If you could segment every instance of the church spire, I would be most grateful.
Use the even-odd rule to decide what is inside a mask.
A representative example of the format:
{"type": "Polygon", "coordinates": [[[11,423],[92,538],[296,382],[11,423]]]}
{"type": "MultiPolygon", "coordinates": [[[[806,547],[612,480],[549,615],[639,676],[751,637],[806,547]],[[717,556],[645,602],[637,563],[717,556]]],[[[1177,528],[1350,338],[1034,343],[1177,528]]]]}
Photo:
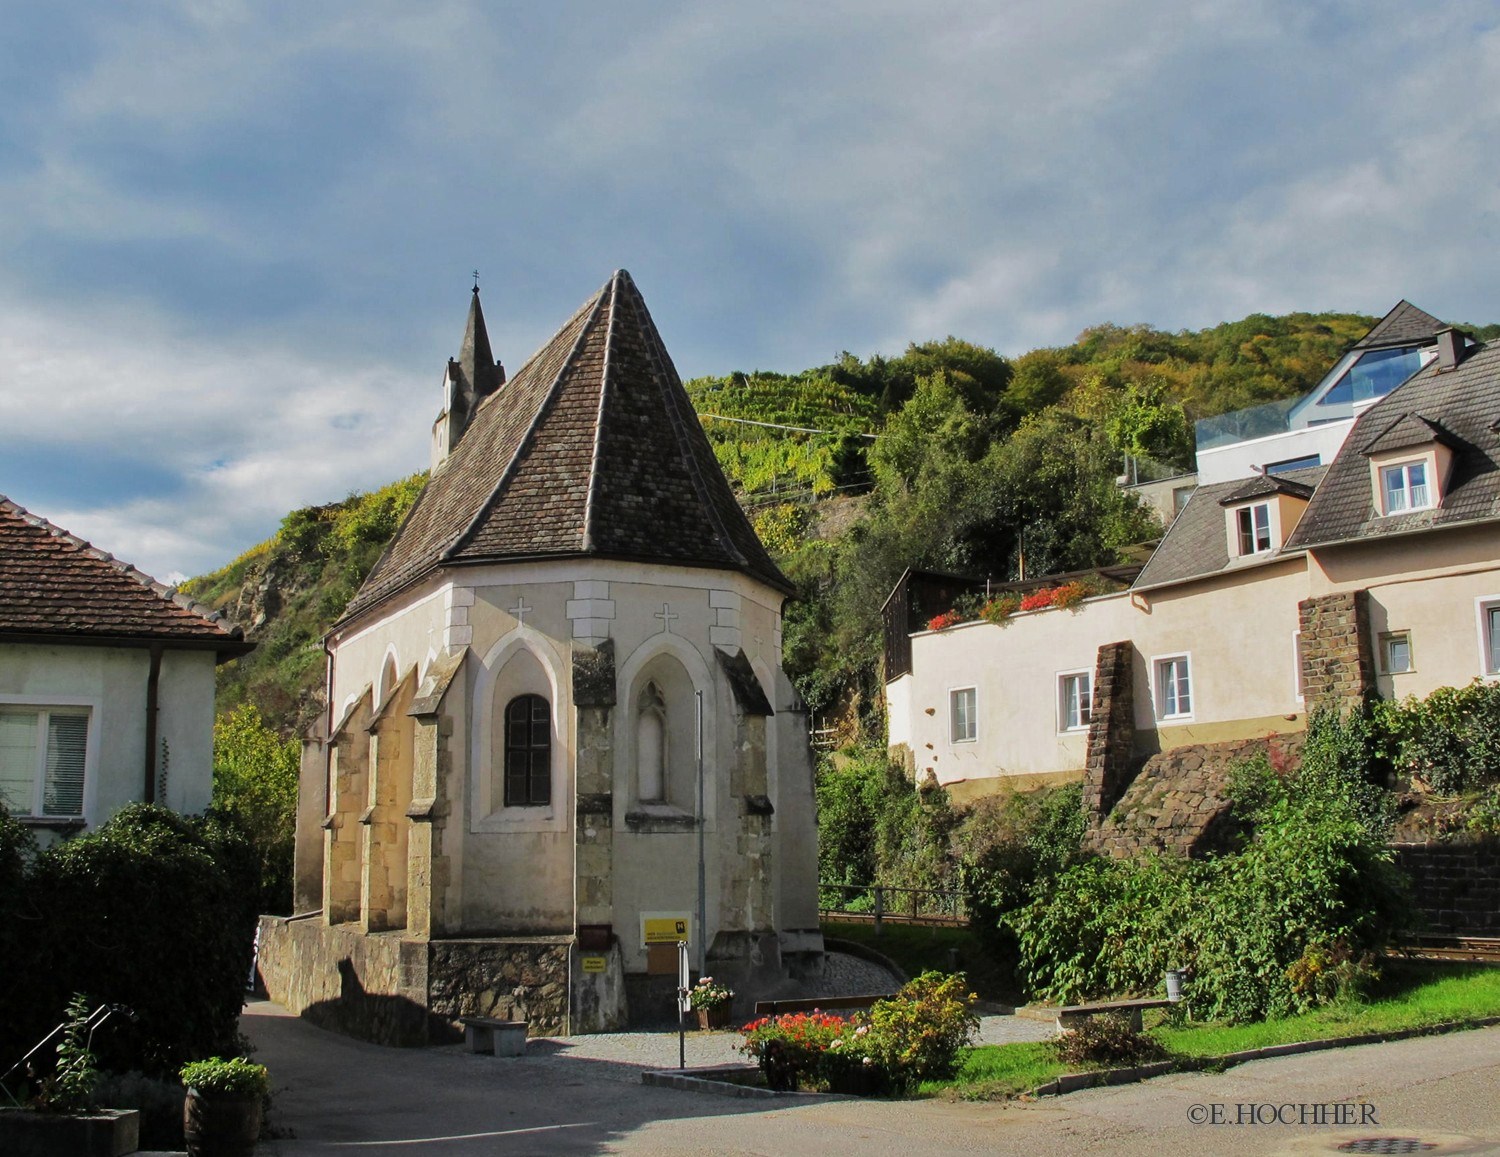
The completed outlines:
{"type": "Polygon", "coordinates": [[[505,384],[505,368],[493,357],[479,297],[478,275],[476,271],[464,337],[458,358],[448,360],[444,381],[443,406],[433,426],[431,466],[434,471],[441,467],[466,430],[481,402],[505,384]]]}
{"type": "Polygon", "coordinates": [[[470,409],[480,400],[492,393],[504,382],[504,370],[493,357],[481,306],[477,281],[472,291],[471,304],[460,354],[457,362],[470,409]]]}

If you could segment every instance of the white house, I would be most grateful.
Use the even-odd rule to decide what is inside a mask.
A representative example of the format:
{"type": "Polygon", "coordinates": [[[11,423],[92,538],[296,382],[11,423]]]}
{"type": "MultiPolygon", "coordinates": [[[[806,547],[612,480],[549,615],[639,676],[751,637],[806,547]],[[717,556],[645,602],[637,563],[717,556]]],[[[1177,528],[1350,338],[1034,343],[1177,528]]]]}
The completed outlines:
{"type": "Polygon", "coordinates": [[[102,823],[128,802],[158,802],[186,814],[204,810],[211,800],[215,665],[253,649],[238,628],[219,615],[0,496],[0,800],[45,842],[102,823]]]}

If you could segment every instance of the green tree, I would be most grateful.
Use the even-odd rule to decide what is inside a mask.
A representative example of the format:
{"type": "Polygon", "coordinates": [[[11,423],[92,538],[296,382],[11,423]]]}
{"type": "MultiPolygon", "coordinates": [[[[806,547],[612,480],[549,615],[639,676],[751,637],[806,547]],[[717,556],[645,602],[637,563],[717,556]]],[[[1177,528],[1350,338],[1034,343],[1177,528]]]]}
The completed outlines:
{"type": "Polygon", "coordinates": [[[264,723],[258,709],[250,703],[218,717],[214,729],[213,808],[234,818],[247,835],[257,855],[260,874],[260,912],[289,914],[292,901],[292,865],[301,745],[295,740],[283,740],[264,723]]]}

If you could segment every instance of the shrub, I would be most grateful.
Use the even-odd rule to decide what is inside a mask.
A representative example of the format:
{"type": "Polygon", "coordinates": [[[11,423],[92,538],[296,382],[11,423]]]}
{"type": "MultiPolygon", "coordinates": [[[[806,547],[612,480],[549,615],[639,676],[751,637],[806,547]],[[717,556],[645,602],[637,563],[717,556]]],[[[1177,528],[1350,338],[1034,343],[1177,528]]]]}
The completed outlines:
{"type": "Polygon", "coordinates": [[[35,1102],[40,1109],[59,1113],[82,1113],[93,1107],[98,1074],[95,1058],[89,1047],[91,1013],[87,997],[76,992],[68,1003],[64,1027],[58,1039],[55,1066],[51,1074],[42,1080],[35,1102]]]}
{"type": "MultiPolygon", "coordinates": [[[[1267,765],[1241,771],[1233,778],[1237,808],[1253,830],[1242,850],[1196,862],[1150,855],[1134,861],[1085,860],[1042,884],[1029,905],[1002,918],[1019,939],[1023,977],[1037,996],[1068,1002],[1119,993],[1156,992],[1167,967],[1191,968],[1186,994],[1197,1016],[1246,1021],[1299,1012],[1328,1001],[1366,976],[1365,960],[1380,951],[1396,931],[1409,925],[1410,911],[1400,875],[1393,867],[1378,815],[1372,816],[1358,768],[1316,749],[1340,750],[1348,731],[1309,741],[1316,754],[1297,773],[1279,777],[1267,765]],[[1338,953],[1338,960],[1330,973],[1320,953],[1338,953]]],[[[1325,718],[1314,727],[1335,727],[1325,718]]]]}
{"type": "Polygon", "coordinates": [[[869,1049],[893,1092],[907,1091],[921,1081],[947,1079],[956,1073],[959,1051],[971,1041],[979,1023],[967,1004],[976,997],[966,991],[964,975],[926,972],[906,983],[894,998],[876,1002],[870,1013],[869,1049]]]}
{"type": "Polygon", "coordinates": [[[23,883],[27,922],[25,967],[14,954],[0,964],[7,1015],[0,1022],[0,1053],[20,1056],[57,1022],[70,993],[86,988],[95,1001],[124,1004],[138,1015],[134,1023],[115,1021],[93,1041],[102,1066],[151,1072],[173,1071],[186,1060],[233,1048],[254,932],[255,859],[249,844],[233,826],[219,819],[189,819],[155,805],[133,804],[95,831],[41,851],[23,883]]]}
{"type": "Polygon", "coordinates": [[[1102,1014],[1089,1017],[1080,1024],[1057,1039],[1052,1046],[1059,1060],[1070,1066],[1133,1065],[1163,1060],[1168,1052],[1158,1041],[1134,1029],[1128,1016],[1117,1014],[1102,1014]]]}
{"type": "Polygon", "coordinates": [[[1464,688],[1440,687],[1424,700],[1411,697],[1398,703],[1382,703],[1377,709],[1377,716],[1394,770],[1439,794],[1456,795],[1500,780],[1500,685],[1477,680],[1464,688]]]}
{"type": "Polygon", "coordinates": [[[848,1022],[843,1018],[816,1010],[812,1012],[761,1018],[745,1026],[741,1051],[756,1059],[773,1089],[794,1089],[818,1073],[821,1056],[843,1032],[848,1022]]]}
{"type": "Polygon", "coordinates": [[[253,1063],[242,1057],[227,1059],[214,1057],[189,1063],[181,1067],[179,1075],[184,1086],[199,1094],[213,1094],[232,1097],[265,1097],[269,1091],[268,1071],[265,1066],[253,1063]]]}
{"type": "Polygon", "coordinates": [[[703,975],[689,991],[690,1006],[694,1009],[714,1009],[733,1000],[734,991],[725,985],[715,983],[711,977],[703,975]]]}

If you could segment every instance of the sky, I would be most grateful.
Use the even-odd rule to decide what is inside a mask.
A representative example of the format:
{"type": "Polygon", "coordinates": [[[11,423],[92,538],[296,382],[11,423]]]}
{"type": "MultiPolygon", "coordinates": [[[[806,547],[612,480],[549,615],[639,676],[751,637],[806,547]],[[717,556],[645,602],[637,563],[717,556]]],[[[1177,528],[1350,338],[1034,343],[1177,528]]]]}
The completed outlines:
{"type": "Polygon", "coordinates": [[[0,6],[0,494],[168,582],[217,568],[272,533],[289,509],[337,500],[424,468],[446,359],[458,353],[475,268],[495,353],[513,372],[619,267],[632,272],[683,378],[755,369],[788,371],[953,334],[1012,355],[1068,341],[1102,321],[1192,330],[1258,312],[1336,310],[1381,315],[1402,296],[1450,322],[1500,321],[1500,4],[1492,0],[1101,3],[1097,0],[550,2],[52,1],[0,6]]]}

